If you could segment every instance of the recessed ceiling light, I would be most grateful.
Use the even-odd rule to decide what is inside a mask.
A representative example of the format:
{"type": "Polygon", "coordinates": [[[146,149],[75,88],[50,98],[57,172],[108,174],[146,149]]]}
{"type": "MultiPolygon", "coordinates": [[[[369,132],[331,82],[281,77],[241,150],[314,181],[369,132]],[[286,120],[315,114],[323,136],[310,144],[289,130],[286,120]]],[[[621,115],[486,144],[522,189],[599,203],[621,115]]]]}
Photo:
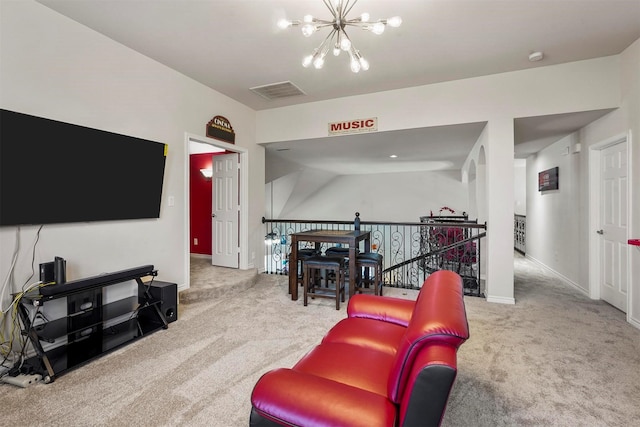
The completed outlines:
{"type": "Polygon", "coordinates": [[[392,158],[397,158],[398,156],[394,154],[393,154],[388,157],[392,158]]]}

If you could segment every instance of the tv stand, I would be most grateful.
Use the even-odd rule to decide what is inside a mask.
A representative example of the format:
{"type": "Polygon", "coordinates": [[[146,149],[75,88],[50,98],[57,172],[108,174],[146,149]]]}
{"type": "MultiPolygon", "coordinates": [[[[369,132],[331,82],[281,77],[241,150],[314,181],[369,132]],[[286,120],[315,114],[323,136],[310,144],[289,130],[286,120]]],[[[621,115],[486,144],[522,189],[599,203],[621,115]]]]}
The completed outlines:
{"type": "Polygon", "coordinates": [[[150,293],[150,283],[145,283],[142,279],[158,275],[152,264],[74,281],[59,285],[48,285],[23,295],[19,302],[19,313],[22,324],[22,333],[32,344],[36,354],[25,361],[21,369],[24,374],[40,374],[45,383],[52,382],[57,376],[158,330],[168,328],[168,322],[161,309],[162,301],[150,293]],[[46,314],[49,305],[58,318],[50,320],[46,314]],[[125,283],[133,280],[137,283],[137,292],[125,283]],[[129,295],[114,300],[113,296],[123,291],[129,295]],[[60,311],[65,313],[61,318],[60,311]]]}

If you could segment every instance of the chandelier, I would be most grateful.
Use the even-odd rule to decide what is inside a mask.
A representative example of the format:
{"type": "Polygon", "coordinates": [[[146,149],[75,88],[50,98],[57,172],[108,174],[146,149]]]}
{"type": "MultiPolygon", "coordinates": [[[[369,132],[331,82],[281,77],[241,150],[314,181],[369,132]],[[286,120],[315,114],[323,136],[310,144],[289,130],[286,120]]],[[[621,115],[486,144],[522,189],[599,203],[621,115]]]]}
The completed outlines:
{"type": "Polygon", "coordinates": [[[342,51],[349,52],[351,70],[355,73],[369,69],[369,63],[354,46],[346,31],[346,27],[353,27],[368,30],[377,35],[382,34],[387,26],[399,27],[403,21],[398,16],[387,19],[380,19],[374,22],[370,21],[369,13],[364,13],[356,18],[350,19],[346,17],[358,0],[322,0],[333,16],[332,20],[319,19],[309,15],[304,16],[302,21],[282,19],[278,22],[278,26],[283,29],[300,25],[304,36],[309,37],[322,28],[330,27],[331,31],[320,45],[309,55],[303,59],[302,64],[306,68],[312,64],[317,69],[322,68],[330,48],[335,56],[339,56],[342,51]]]}

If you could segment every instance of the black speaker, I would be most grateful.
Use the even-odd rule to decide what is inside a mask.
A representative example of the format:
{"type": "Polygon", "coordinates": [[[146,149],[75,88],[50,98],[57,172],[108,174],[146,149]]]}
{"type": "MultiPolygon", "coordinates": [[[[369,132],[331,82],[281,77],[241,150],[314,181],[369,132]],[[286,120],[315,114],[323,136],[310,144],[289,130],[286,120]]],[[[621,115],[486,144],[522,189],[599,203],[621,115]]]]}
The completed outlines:
{"type": "MultiPolygon", "coordinates": [[[[175,322],[178,318],[178,299],[177,284],[155,280],[148,284],[143,285],[149,287],[149,293],[154,301],[161,301],[159,308],[166,318],[167,323],[175,322]]],[[[140,294],[144,291],[141,289],[140,294]]]]}
{"type": "Polygon", "coordinates": [[[56,256],[54,259],[54,280],[56,284],[62,284],[66,283],[66,260],[60,257],[56,256]]]}
{"type": "Polygon", "coordinates": [[[40,281],[46,284],[47,283],[53,282],[55,278],[54,269],[54,262],[46,262],[48,263],[43,263],[39,264],[40,270],[40,281]]]}

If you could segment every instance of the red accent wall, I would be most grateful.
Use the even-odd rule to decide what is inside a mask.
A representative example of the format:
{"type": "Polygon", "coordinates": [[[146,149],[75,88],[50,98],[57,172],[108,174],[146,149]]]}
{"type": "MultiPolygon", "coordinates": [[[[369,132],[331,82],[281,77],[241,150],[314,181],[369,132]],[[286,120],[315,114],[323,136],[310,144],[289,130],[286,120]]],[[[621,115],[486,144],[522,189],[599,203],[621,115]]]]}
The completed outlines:
{"type": "MultiPolygon", "coordinates": [[[[212,153],[190,155],[190,171],[189,171],[190,183],[190,253],[212,255],[212,223],[211,219],[212,207],[212,183],[211,179],[207,179],[201,174],[200,169],[208,168],[212,167],[212,153]],[[194,239],[198,239],[198,244],[194,245],[194,239]]],[[[217,154],[225,154],[223,153],[214,153],[217,154]]]]}

